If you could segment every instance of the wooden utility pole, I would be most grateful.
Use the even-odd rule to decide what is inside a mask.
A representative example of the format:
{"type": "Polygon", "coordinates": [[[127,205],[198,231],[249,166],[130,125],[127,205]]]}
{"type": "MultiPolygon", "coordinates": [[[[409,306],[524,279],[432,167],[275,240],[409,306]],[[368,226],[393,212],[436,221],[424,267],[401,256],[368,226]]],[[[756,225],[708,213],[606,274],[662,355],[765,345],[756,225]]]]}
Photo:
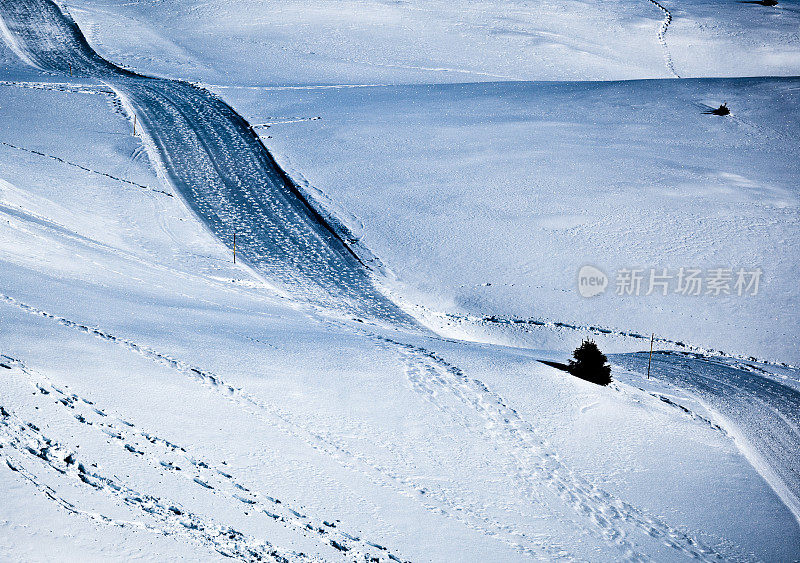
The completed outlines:
{"type": "Polygon", "coordinates": [[[650,371],[652,355],[653,347],[654,333],[651,333],[650,353],[649,354],[647,373],[647,379],[651,378],[650,377],[650,371]]]}
{"type": "Polygon", "coordinates": [[[233,236],[233,262],[235,265],[236,261],[236,231],[234,231],[233,236]]]}

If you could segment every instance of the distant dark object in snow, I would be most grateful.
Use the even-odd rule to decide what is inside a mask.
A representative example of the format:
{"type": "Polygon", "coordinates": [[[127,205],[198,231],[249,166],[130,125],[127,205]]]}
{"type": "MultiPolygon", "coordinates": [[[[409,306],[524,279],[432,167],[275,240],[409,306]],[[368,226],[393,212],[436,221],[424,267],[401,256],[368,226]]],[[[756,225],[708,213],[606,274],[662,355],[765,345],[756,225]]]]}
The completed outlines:
{"type": "Polygon", "coordinates": [[[741,0],[741,3],[759,4],[759,5],[771,7],[778,5],[778,0],[741,0]]]}
{"type": "Polygon", "coordinates": [[[611,382],[611,370],[606,357],[592,340],[584,340],[580,346],[573,353],[573,359],[569,359],[569,364],[546,360],[539,360],[539,362],[563,371],[590,382],[605,386],[611,382]]]}
{"type": "Polygon", "coordinates": [[[730,115],[730,110],[725,102],[717,108],[711,108],[703,113],[707,114],[711,114],[721,116],[730,115]]]}
{"type": "Polygon", "coordinates": [[[573,354],[573,358],[569,360],[568,370],[572,375],[593,383],[604,386],[611,382],[611,369],[607,362],[607,358],[599,349],[594,341],[588,339],[583,341],[579,347],[574,350],[573,354]]]}

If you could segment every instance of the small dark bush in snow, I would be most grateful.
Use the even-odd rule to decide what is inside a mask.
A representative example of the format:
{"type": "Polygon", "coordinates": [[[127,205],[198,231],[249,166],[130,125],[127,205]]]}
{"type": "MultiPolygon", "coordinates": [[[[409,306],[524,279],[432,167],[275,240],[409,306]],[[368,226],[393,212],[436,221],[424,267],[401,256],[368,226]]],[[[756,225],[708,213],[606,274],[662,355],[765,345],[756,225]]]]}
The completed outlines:
{"type": "Polygon", "coordinates": [[[717,108],[710,109],[703,113],[716,115],[721,116],[730,115],[730,110],[725,102],[717,108]]]}
{"type": "Polygon", "coordinates": [[[583,341],[579,347],[574,350],[573,354],[573,358],[569,360],[568,370],[573,375],[580,378],[603,386],[608,385],[611,381],[611,369],[607,362],[607,358],[599,349],[594,341],[588,339],[583,341]]]}

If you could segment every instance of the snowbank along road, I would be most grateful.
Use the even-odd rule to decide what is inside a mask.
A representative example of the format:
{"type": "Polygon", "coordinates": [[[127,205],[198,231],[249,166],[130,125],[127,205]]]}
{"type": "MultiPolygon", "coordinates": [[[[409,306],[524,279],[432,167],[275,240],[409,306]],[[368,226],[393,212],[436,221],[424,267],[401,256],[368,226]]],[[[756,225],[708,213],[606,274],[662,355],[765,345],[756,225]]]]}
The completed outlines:
{"type": "MultiPolygon", "coordinates": [[[[659,352],[653,354],[652,361],[654,377],[691,393],[723,420],[725,426],[734,436],[741,450],[800,522],[800,412],[800,392],[790,384],[781,383],[773,375],[751,362],[709,357],[698,354],[677,352],[659,352]]],[[[649,356],[645,353],[614,356],[612,360],[642,373],[646,371],[649,356]]]]}
{"type": "Polygon", "coordinates": [[[231,245],[235,231],[237,252],[244,262],[297,299],[348,313],[405,325],[416,324],[375,287],[367,261],[356,254],[345,230],[336,226],[315,208],[277,164],[247,122],[228,105],[205,89],[180,81],[147,77],[118,67],[102,58],[92,49],[71,17],[50,0],[4,0],[0,2],[1,32],[6,42],[23,61],[45,72],[93,78],[111,86],[135,114],[158,167],[170,183],[217,238],[231,245]]]}

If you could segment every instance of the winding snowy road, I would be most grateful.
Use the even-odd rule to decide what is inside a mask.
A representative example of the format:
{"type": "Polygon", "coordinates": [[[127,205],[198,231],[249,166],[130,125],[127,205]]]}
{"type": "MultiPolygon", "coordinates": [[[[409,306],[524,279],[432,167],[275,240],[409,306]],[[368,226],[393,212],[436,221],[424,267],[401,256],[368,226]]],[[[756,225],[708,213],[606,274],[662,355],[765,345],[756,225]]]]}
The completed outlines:
{"type": "MultiPolygon", "coordinates": [[[[725,420],[725,426],[734,436],[745,454],[800,522],[800,420],[800,392],[790,384],[781,383],[752,363],[679,352],[660,352],[652,354],[652,378],[687,391],[725,420]]],[[[641,373],[646,372],[649,354],[637,353],[614,356],[613,361],[641,373]]]]}
{"type": "MultiPolygon", "coordinates": [[[[73,20],[51,0],[0,0],[0,33],[22,60],[48,74],[83,76],[109,85],[139,118],[153,158],[171,184],[214,235],[228,243],[237,232],[237,250],[247,264],[296,298],[319,306],[410,327],[414,322],[375,287],[366,261],[352,247],[347,235],[318,211],[277,164],[247,122],[214,94],[185,82],[143,76],[115,66],[94,52],[73,20]]],[[[710,560],[721,558],[717,551],[680,525],[669,525],[660,515],[651,515],[573,471],[547,443],[539,431],[486,386],[427,349],[366,332],[360,335],[382,350],[397,354],[410,387],[462,434],[494,448],[496,460],[521,498],[533,504],[544,498],[543,506],[586,538],[598,537],[602,543],[629,559],[646,559],[648,552],[710,560]]],[[[560,554],[537,537],[525,537],[525,526],[507,524],[479,505],[461,501],[468,496],[451,483],[433,485],[361,453],[319,431],[207,371],[112,334],[0,295],[6,305],[135,353],[199,382],[266,425],[279,423],[289,435],[403,497],[419,498],[427,510],[447,515],[530,556],[560,554]]],[[[797,445],[800,441],[800,393],[794,388],[736,366],[715,363],[707,357],[657,354],[654,372],[664,381],[688,390],[737,427],[758,454],[751,460],[767,478],[796,516],[800,515],[797,445]]],[[[124,456],[134,456],[146,470],[159,475],[183,467],[177,481],[219,499],[220,505],[244,510],[260,506],[259,518],[277,520],[334,550],[389,551],[375,544],[349,535],[322,519],[313,520],[258,490],[244,496],[236,478],[211,465],[125,421],[106,422],[107,413],[75,395],[70,396],[20,361],[6,355],[4,369],[12,375],[23,396],[62,398],[48,406],[70,414],[69,423],[82,430],[105,428],[124,456]]],[[[23,464],[36,457],[56,471],[124,501],[133,496],[146,502],[127,503],[154,516],[161,532],[175,530],[232,557],[292,555],[190,512],[178,511],[167,502],[98,471],[89,473],[57,460],[73,458],[68,448],[53,447],[57,462],[46,453],[51,439],[19,414],[1,412],[14,453],[24,462],[10,467],[46,494],[51,492],[23,464]],[[23,443],[38,446],[24,454],[23,443]]],[[[632,354],[617,361],[641,371],[647,357],[632,354]]],[[[661,40],[671,17],[665,8],[653,1],[667,16],[659,36],[661,40]]],[[[667,66],[675,73],[667,52],[667,66]]],[[[58,500],[68,510],[78,509],[58,500]]],[[[558,328],[579,328],[558,323],[558,328]]]]}
{"type": "Polygon", "coordinates": [[[91,47],[72,18],[49,0],[0,0],[1,32],[6,42],[25,62],[49,73],[89,77],[106,83],[118,93],[134,111],[156,153],[152,154],[175,189],[210,230],[221,240],[230,244],[235,230],[237,252],[248,265],[297,299],[353,314],[409,326],[417,323],[400,310],[375,287],[368,268],[347,241],[348,235],[335,227],[309,202],[275,161],[247,122],[228,105],[208,91],[181,81],[147,77],[120,68],[100,57],[91,47]]]}

